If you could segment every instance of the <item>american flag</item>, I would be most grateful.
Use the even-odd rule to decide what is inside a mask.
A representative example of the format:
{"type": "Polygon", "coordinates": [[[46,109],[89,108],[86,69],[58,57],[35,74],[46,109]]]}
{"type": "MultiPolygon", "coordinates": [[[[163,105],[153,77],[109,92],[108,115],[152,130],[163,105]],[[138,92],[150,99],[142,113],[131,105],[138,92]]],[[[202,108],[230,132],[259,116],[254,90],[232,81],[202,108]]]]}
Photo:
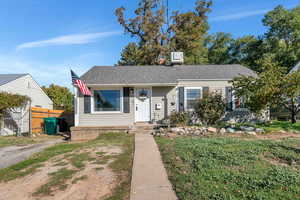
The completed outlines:
{"type": "Polygon", "coordinates": [[[91,96],[91,92],[90,91],[82,80],[71,70],[72,81],[73,85],[77,86],[83,95],[91,96]]]}

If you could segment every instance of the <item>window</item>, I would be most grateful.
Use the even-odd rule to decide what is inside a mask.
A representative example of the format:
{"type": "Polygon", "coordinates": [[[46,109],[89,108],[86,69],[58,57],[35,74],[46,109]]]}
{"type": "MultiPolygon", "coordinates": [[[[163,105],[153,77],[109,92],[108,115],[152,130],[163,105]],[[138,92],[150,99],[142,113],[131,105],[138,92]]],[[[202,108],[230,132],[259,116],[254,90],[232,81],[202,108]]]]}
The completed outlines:
{"type": "Polygon", "coordinates": [[[97,112],[116,112],[121,111],[121,90],[94,90],[94,111],[97,112]]]}
{"type": "Polygon", "coordinates": [[[202,98],[202,88],[185,88],[185,107],[187,111],[191,111],[194,110],[194,107],[198,99],[202,98]]]}

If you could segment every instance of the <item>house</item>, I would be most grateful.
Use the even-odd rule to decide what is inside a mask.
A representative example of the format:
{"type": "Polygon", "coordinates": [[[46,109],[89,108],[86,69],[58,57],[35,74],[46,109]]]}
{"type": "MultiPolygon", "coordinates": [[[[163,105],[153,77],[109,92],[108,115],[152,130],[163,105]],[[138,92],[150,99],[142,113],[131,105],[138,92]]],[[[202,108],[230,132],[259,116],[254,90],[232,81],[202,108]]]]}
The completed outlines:
{"type": "Polygon", "coordinates": [[[93,96],[82,96],[77,90],[75,100],[75,126],[79,127],[124,126],[131,126],[139,122],[158,122],[167,117],[174,111],[188,111],[193,110],[193,106],[196,100],[201,97],[205,91],[213,91],[221,93],[228,102],[232,102],[234,96],[231,91],[231,84],[228,82],[235,77],[240,75],[255,76],[256,74],[251,70],[240,65],[174,65],[172,66],[95,66],[85,73],[81,78],[91,90],[93,96]]]}
{"type": "Polygon", "coordinates": [[[8,113],[4,117],[4,121],[2,121],[1,132],[2,135],[8,135],[16,133],[16,132],[21,133],[29,132],[30,121],[29,118],[30,107],[38,107],[50,109],[53,109],[53,103],[52,101],[41,88],[38,83],[34,80],[30,74],[0,74],[0,92],[8,92],[14,94],[26,95],[31,98],[31,102],[26,105],[22,108],[18,108],[14,109],[8,113]]]}

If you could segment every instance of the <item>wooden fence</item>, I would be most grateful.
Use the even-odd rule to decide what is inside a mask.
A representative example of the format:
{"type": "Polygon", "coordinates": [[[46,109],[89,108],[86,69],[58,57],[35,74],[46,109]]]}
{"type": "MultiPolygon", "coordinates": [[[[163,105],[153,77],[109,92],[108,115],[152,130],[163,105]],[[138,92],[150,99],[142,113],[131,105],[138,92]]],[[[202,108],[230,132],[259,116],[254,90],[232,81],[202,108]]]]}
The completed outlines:
{"type": "Polygon", "coordinates": [[[44,118],[51,117],[61,117],[63,116],[65,111],[63,110],[53,110],[41,108],[36,107],[32,107],[31,110],[31,127],[32,133],[42,133],[43,131],[44,122],[44,118]]]}

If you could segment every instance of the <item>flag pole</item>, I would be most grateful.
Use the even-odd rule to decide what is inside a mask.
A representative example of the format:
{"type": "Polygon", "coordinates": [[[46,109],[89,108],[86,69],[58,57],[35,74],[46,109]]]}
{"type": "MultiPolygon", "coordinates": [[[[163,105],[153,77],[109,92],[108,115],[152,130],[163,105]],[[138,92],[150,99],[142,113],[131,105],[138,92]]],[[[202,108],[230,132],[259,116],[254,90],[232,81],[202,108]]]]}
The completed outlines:
{"type": "Polygon", "coordinates": [[[74,125],[77,126],[78,126],[78,111],[79,113],[78,107],[79,105],[77,93],[78,95],[78,93],[77,89],[74,84],[72,80],[72,70],[70,67],[71,79],[73,91],[73,100],[74,104],[73,102],[74,119],[74,125]]]}

